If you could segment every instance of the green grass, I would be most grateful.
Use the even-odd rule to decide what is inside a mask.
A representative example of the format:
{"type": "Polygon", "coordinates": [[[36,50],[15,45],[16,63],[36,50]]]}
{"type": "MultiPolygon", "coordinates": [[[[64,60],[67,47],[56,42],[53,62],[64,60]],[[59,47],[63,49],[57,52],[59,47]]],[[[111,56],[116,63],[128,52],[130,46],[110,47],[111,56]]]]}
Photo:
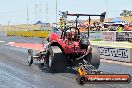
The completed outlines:
{"type": "Polygon", "coordinates": [[[96,40],[91,40],[94,41],[102,41],[102,39],[94,39],[96,40]]]}

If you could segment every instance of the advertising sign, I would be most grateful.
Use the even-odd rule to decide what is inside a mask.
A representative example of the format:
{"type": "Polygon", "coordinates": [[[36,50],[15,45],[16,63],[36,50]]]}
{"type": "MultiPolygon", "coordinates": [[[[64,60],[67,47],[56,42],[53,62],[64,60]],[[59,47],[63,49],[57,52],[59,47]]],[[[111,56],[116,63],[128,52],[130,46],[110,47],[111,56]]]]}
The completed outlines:
{"type": "Polygon", "coordinates": [[[130,62],[131,61],[130,58],[130,49],[126,48],[114,48],[106,46],[98,46],[98,48],[100,52],[100,57],[104,59],[108,59],[121,61],[130,62]]]}
{"type": "Polygon", "coordinates": [[[102,39],[105,41],[116,41],[116,32],[111,32],[105,31],[107,32],[102,32],[102,39]]]}
{"type": "Polygon", "coordinates": [[[116,32],[116,41],[128,41],[132,40],[132,32],[116,32]]]}

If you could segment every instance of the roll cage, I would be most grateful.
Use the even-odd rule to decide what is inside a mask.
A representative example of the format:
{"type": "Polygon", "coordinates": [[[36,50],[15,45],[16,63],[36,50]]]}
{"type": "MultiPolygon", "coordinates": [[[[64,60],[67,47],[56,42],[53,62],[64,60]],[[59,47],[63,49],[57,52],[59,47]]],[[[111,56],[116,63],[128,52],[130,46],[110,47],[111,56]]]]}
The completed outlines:
{"type": "MultiPolygon", "coordinates": [[[[103,23],[105,18],[106,12],[101,13],[101,15],[91,14],[69,14],[67,10],[66,12],[61,12],[63,20],[64,20],[64,28],[61,35],[61,39],[64,39],[66,35],[66,31],[68,30],[72,30],[70,29],[73,28],[75,29],[75,35],[76,33],[75,38],[81,38],[79,37],[80,35],[80,31],[77,24],[78,24],[78,18],[81,16],[88,16],[89,17],[88,21],[89,19],[89,25],[87,29],[88,29],[88,39],[89,37],[89,32],[90,28],[91,16],[100,16],[100,22],[102,22],[103,23]],[[67,16],[75,16],[76,17],[75,24],[77,26],[73,27],[68,27],[67,29],[66,24],[66,22],[67,16]]],[[[60,15],[60,14],[59,13],[59,15],[60,15]]]]}

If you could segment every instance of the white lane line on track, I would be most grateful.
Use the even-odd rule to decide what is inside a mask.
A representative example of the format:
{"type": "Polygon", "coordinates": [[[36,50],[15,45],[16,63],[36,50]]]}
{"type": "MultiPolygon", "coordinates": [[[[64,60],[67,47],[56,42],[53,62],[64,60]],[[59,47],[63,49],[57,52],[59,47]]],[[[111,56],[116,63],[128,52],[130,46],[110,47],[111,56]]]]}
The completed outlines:
{"type": "MultiPolygon", "coordinates": [[[[27,48],[18,46],[12,45],[10,45],[16,42],[9,42],[6,44],[5,45],[14,47],[18,48],[27,49],[33,49],[31,48],[27,48]]],[[[33,50],[38,51],[42,51],[44,50],[34,49],[33,50]]]]}
{"type": "MultiPolygon", "coordinates": [[[[26,49],[30,49],[32,48],[27,48],[18,46],[10,45],[10,46],[18,48],[26,49]]],[[[34,50],[39,51],[41,50],[36,49],[32,49],[34,50]]]]}
{"type": "Polygon", "coordinates": [[[2,43],[6,41],[0,41],[2,43]]]}
{"type": "Polygon", "coordinates": [[[8,44],[12,44],[16,42],[8,42],[8,44]]]}

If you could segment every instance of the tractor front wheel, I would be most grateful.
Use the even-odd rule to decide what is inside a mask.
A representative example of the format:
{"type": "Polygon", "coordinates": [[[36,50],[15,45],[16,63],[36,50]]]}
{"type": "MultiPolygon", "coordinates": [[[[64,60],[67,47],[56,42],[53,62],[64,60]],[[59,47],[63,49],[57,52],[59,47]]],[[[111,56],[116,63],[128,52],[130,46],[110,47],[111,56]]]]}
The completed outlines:
{"type": "Polygon", "coordinates": [[[66,66],[66,60],[65,56],[61,50],[58,46],[50,46],[48,52],[46,63],[47,63],[48,71],[52,73],[59,72],[63,72],[65,70],[66,66]]]}

